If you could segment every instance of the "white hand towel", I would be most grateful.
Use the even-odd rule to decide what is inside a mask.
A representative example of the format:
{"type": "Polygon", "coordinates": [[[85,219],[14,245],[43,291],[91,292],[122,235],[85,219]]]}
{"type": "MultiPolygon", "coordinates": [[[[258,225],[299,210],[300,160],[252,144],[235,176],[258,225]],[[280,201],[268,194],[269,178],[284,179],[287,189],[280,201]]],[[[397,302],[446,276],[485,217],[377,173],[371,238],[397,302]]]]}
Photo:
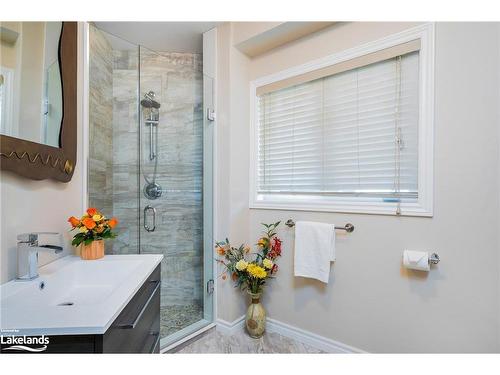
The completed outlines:
{"type": "Polygon", "coordinates": [[[405,252],[408,258],[408,262],[412,265],[416,265],[421,261],[423,257],[427,257],[427,254],[419,251],[414,251],[408,250],[405,252]]]}
{"type": "Polygon", "coordinates": [[[294,275],[304,277],[313,278],[328,284],[330,268],[330,262],[335,260],[335,234],[334,225],[325,223],[298,221],[295,226],[295,243],[294,266],[294,275]]]}

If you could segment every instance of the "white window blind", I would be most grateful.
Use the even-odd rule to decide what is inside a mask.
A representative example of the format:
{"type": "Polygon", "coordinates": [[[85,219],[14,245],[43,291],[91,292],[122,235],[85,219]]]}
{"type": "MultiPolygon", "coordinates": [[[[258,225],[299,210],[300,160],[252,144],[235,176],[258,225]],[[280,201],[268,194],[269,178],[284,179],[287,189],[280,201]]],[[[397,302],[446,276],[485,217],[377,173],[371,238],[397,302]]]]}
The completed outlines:
{"type": "Polygon", "coordinates": [[[419,52],[417,51],[365,66],[263,94],[258,96],[258,145],[257,194],[302,194],[352,196],[389,197],[416,199],[418,195],[418,177],[419,52]]]}

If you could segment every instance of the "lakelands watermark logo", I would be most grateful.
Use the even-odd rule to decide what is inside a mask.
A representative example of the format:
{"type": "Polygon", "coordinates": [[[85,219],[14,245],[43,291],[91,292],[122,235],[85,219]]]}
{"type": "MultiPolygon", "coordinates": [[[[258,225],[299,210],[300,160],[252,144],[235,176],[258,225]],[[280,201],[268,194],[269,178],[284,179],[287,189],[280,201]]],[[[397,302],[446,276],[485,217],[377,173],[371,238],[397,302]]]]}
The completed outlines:
{"type": "Polygon", "coordinates": [[[38,352],[42,352],[46,350],[49,343],[49,337],[43,336],[25,336],[27,335],[19,336],[15,335],[15,333],[11,331],[10,334],[6,334],[7,332],[4,329],[0,335],[0,343],[2,347],[2,352],[11,352],[20,351],[37,353],[38,352]]]}

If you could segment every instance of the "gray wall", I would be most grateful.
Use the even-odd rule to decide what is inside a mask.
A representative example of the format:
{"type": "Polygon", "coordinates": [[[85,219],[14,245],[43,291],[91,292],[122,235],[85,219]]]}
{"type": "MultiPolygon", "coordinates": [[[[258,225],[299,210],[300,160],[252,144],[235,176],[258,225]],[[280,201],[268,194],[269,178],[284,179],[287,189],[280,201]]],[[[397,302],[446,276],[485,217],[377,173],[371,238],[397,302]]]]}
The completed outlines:
{"type": "MultiPolygon", "coordinates": [[[[326,286],[314,281],[293,277],[293,230],[281,229],[284,246],[278,277],[266,288],[263,301],[271,318],[371,352],[499,352],[499,215],[498,111],[499,95],[499,32],[497,24],[459,23],[436,23],[435,99],[435,143],[434,218],[395,217],[389,216],[248,209],[248,194],[249,130],[248,85],[251,80],[406,29],[414,24],[396,23],[343,23],[250,60],[232,47],[232,25],[219,26],[219,142],[218,165],[220,185],[218,199],[218,236],[230,235],[233,241],[253,244],[260,234],[260,223],[286,219],[323,221],[340,224],[352,221],[357,231],[348,235],[339,234],[337,244],[337,261],[333,264],[330,283],[326,286]],[[402,250],[407,249],[435,250],[443,259],[437,268],[424,275],[407,272],[400,267],[402,250]]],[[[231,291],[231,282],[219,281],[219,318],[232,322],[245,312],[245,296],[231,291]]]]}

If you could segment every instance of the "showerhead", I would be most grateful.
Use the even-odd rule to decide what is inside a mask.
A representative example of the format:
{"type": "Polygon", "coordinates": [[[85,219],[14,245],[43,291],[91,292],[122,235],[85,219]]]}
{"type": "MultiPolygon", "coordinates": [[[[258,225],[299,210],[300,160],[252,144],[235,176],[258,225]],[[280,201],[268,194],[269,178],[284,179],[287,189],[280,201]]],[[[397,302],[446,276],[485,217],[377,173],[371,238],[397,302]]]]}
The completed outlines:
{"type": "Polygon", "coordinates": [[[162,106],[155,100],[155,93],[152,91],[150,91],[144,95],[144,99],[142,100],[141,101],[141,105],[146,108],[153,108],[158,109],[162,106]]]}

